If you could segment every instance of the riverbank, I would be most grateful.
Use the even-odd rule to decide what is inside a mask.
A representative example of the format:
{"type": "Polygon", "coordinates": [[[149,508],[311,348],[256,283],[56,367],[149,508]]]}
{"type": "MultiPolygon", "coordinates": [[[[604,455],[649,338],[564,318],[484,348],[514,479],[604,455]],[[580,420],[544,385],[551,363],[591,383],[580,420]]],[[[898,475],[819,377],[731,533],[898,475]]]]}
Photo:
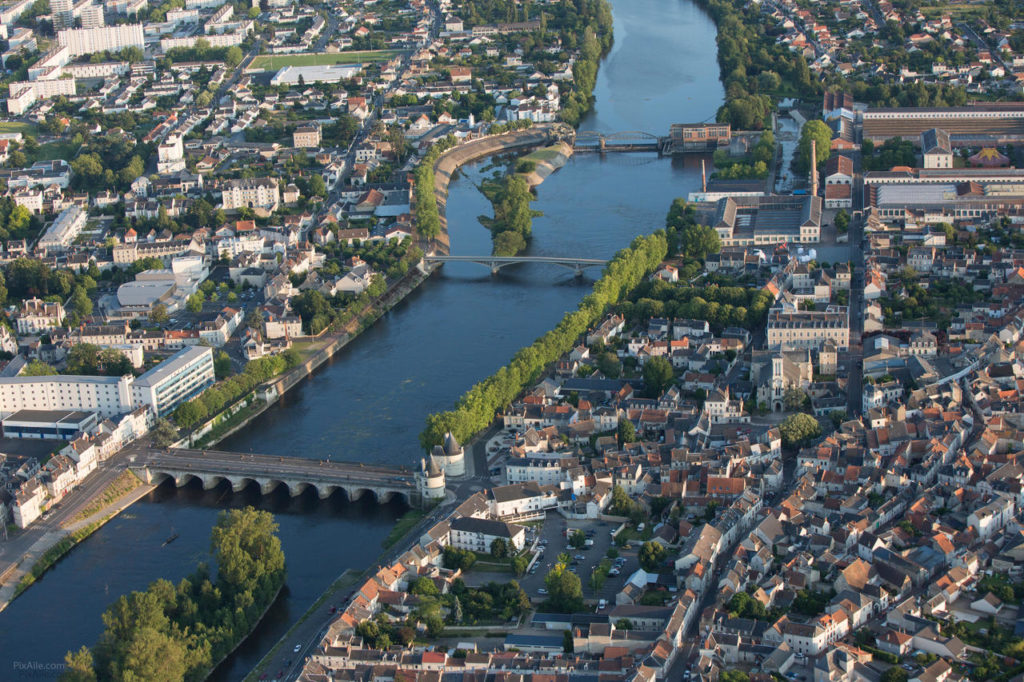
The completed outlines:
{"type": "Polygon", "coordinates": [[[315,347],[306,350],[311,353],[304,361],[264,385],[191,433],[184,442],[191,446],[211,447],[241,430],[277,402],[283,395],[309,376],[366,329],[410,294],[431,275],[433,270],[427,267],[413,270],[407,275],[390,286],[376,302],[372,303],[341,330],[314,340],[315,347]]]}
{"type": "Polygon", "coordinates": [[[446,216],[448,189],[455,174],[461,166],[482,158],[512,150],[546,145],[571,132],[564,124],[542,124],[521,130],[480,138],[455,147],[440,156],[434,166],[435,192],[442,232],[434,240],[435,251],[441,255],[450,255],[450,240],[446,216]]]}
{"type": "MultiPolygon", "coordinates": [[[[29,549],[16,566],[5,574],[3,584],[0,588],[0,612],[32,585],[78,544],[90,536],[112,519],[154,489],[155,486],[139,482],[137,486],[85,517],[63,528],[46,533],[29,549]]],[[[96,496],[101,498],[110,488],[109,486],[96,496]]]]}
{"type": "Polygon", "coordinates": [[[516,166],[516,173],[525,179],[531,189],[540,185],[553,173],[564,166],[574,154],[573,147],[563,140],[553,145],[536,150],[518,159],[516,166]],[[519,168],[531,168],[527,171],[520,171],[519,168]]]}

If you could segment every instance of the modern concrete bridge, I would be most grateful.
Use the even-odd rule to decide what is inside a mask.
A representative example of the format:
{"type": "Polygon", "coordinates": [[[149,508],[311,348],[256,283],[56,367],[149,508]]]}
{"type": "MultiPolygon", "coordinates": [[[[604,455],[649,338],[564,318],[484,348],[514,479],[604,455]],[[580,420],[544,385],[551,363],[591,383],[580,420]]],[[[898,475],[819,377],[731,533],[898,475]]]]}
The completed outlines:
{"type": "Polygon", "coordinates": [[[322,500],[340,489],[350,500],[356,500],[368,493],[385,503],[395,496],[401,496],[412,506],[420,503],[420,493],[415,475],[411,470],[349,463],[211,450],[149,448],[133,452],[129,457],[129,467],[148,483],[158,484],[171,478],[179,488],[197,478],[205,489],[211,489],[227,481],[236,493],[251,485],[258,485],[262,494],[267,494],[280,486],[286,486],[291,496],[298,496],[309,488],[314,488],[322,500]]]}
{"type": "Polygon", "coordinates": [[[561,257],[525,256],[500,257],[496,256],[451,256],[434,255],[423,258],[428,263],[465,262],[475,263],[490,268],[492,274],[496,274],[501,268],[511,265],[525,263],[540,263],[557,265],[573,270],[576,276],[581,276],[585,268],[592,267],[600,267],[606,265],[609,261],[600,259],[561,257]]]}

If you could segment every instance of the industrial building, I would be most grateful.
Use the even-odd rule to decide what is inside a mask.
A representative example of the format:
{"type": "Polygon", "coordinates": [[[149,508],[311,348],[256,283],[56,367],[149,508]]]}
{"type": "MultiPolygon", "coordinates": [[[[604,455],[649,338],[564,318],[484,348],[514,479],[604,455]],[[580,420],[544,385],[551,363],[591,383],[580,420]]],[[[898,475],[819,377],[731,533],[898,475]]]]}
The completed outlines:
{"type": "Polygon", "coordinates": [[[822,199],[816,196],[730,196],[716,201],[709,223],[718,234],[724,246],[740,246],[783,243],[816,243],[820,240],[822,199]]]}

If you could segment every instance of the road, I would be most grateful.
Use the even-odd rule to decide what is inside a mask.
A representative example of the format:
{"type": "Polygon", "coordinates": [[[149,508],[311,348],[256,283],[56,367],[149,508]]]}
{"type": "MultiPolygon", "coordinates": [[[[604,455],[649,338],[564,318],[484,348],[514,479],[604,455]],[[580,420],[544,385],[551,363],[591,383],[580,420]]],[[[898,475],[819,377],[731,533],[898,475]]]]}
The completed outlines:
{"type": "Polygon", "coordinates": [[[852,418],[861,413],[863,382],[863,358],[862,337],[864,329],[864,313],[865,259],[864,210],[863,171],[861,154],[857,153],[852,156],[854,165],[853,212],[848,236],[850,251],[851,278],[849,302],[850,328],[850,350],[845,359],[848,376],[848,417],[852,418]]]}
{"type": "Polygon", "coordinates": [[[357,463],[336,462],[295,457],[278,457],[267,455],[209,450],[168,449],[139,446],[127,449],[129,460],[134,467],[147,467],[157,470],[164,468],[172,470],[189,469],[197,474],[210,473],[219,475],[297,478],[308,477],[310,482],[333,480],[341,482],[356,481],[360,483],[415,486],[414,472],[406,468],[379,467],[357,463]]]}
{"type": "MultiPolygon", "coordinates": [[[[357,588],[381,566],[389,564],[408,549],[404,538],[392,548],[386,551],[350,585],[329,593],[330,598],[283,639],[279,641],[277,653],[260,664],[267,671],[266,679],[277,680],[293,680],[298,678],[306,659],[314,653],[338,614],[329,612],[332,606],[341,611],[357,588]]],[[[409,532],[406,537],[418,537],[426,530],[451,513],[463,497],[449,496],[448,500],[437,507],[409,532]]]]}

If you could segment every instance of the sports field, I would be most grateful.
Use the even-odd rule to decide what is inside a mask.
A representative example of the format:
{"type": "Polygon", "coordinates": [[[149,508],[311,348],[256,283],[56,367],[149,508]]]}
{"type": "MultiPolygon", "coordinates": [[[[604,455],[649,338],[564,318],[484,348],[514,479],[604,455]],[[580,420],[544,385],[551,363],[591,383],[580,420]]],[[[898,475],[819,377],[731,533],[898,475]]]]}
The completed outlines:
{"type": "Polygon", "coordinates": [[[275,71],[286,66],[317,66],[339,64],[354,64],[389,60],[401,51],[395,50],[378,50],[374,51],[358,51],[316,54],[310,53],[303,53],[280,55],[261,55],[254,58],[250,68],[275,71]]]}

